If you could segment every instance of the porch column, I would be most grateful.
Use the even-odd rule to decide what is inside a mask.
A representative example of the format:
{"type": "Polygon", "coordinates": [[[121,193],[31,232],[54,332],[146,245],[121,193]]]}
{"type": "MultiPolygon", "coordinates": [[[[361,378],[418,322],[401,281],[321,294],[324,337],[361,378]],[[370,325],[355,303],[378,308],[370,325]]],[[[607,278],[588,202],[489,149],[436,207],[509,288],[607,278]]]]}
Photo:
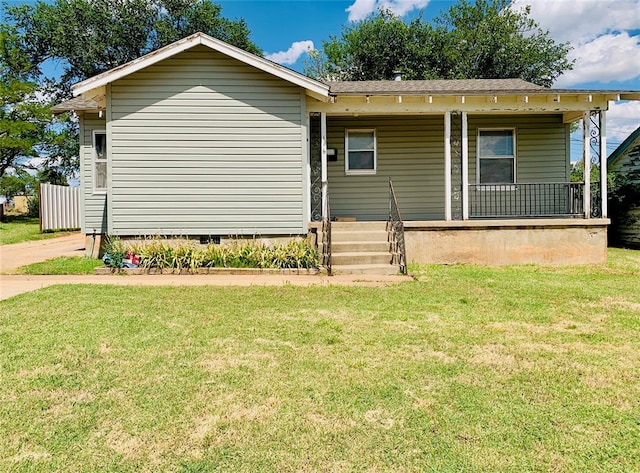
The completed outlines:
{"type": "Polygon", "coordinates": [[[445,185],[445,221],[452,221],[451,202],[452,198],[451,185],[451,112],[445,112],[444,118],[445,132],[445,185]]]}
{"type": "Polygon", "coordinates": [[[462,206],[463,220],[469,220],[469,187],[468,164],[468,135],[467,112],[461,112],[462,132],[461,159],[462,161],[462,206]]]}
{"type": "Polygon", "coordinates": [[[590,142],[590,110],[583,113],[583,179],[584,183],[583,204],[584,218],[589,220],[591,213],[591,205],[590,178],[591,165],[590,142]]]}
{"type": "Polygon", "coordinates": [[[599,139],[600,175],[601,205],[601,218],[607,218],[608,212],[607,201],[607,162],[606,139],[606,110],[600,110],[599,113],[600,141],[599,139]]]}
{"type": "Polygon", "coordinates": [[[322,217],[326,218],[327,206],[328,178],[327,177],[327,131],[326,112],[321,112],[320,116],[321,126],[321,144],[320,148],[321,152],[321,179],[322,201],[322,217]]]}

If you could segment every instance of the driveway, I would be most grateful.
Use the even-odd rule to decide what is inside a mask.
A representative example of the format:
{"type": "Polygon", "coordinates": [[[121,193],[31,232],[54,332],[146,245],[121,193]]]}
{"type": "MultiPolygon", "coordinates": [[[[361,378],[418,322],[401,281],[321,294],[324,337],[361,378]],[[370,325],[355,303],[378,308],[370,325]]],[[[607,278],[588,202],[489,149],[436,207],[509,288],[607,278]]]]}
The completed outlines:
{"type": "Polygon", "coordinates": [[[9,245],[0,245],[0,273],[10,272],[18,267],[43,261],[60,256],[85,256],[85,239],[83,234],[79,233],[74,234],[42,240],[20,243],[9,245]]]}
{"type": "MultiPolygon", "coordinates": [[[[303,286],[320,285],[381,286],[410,280],[406,276],[394,275],[338,275],[329,277],[324,275],[275,275],[271,274],[245,275],[134,275],[127,276],[101,275],[22,275],[0,274],[0,300],[53,285],[64,284],[107,284],[135,286],[232,286],[271,285],[275,286],[290,285],[303,286]]],[[[0,245],[0,273],[5,273],[21,266],[61,256],[85,256],[84,237],[81,233],[73,235],[10,245],[0,245]]]]}

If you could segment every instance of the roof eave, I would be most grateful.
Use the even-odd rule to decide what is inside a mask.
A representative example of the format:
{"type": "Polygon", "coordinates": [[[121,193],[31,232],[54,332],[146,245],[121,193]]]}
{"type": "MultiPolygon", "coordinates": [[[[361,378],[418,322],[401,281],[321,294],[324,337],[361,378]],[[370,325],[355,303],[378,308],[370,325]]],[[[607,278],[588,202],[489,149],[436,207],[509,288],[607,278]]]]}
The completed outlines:
{"type": "Polygon", "coordinates": [[[609,156],[607,159],[608,166],[613,166],[624,154],[627,148],[633,144],[636,140],[640,138],[640,127],[639,127],[625,139],[609,156]]]}
{"type": "Polygon", "coordinates": [[[211,37],[202,33],[196,33],[134,60],[86,80],[72,86],[73,95],[78,96],[93,89],[103,86],[198,45],[203,45],[221,53],[299,86],[314,94],[327,98],[329,94],[329,86],[277,64],[211,37]]]}

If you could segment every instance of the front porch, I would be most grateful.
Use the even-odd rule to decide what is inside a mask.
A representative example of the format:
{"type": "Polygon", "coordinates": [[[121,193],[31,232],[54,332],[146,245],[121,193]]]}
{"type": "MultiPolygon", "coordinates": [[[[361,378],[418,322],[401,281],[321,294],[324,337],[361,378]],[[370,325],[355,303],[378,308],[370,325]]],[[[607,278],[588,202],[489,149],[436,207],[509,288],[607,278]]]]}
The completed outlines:
{"type": "Polygon", "coordinates": [[[323,234],[325,261],[331,266],[331,220],[352,220],[356,222],[387,221],[389,250],[392,264],[405,268],[407,263],[508,265],[517,264],[600,264],[606,262],[607,234],[605,130],[604,112],[584,113],[583,159],[585,182],[570,182],[569,127],[559,114],[479,114],[471,116],[464,112],[448,112],[443,115],[376,117],[333,117],[322,114],[312,115],[310,121],[311,220],[326,224],[313,226],[323,234]],[[368,130],[373,140],[373,166],[364,172],[349,170],[349,134],[352,130],[361,135],[368,130]],[[494,161],[482,162],[482,130],[498,131],[497,145],[503,146],[507,136],[508,159],[497,153],[494,161]],[[494,183],[485,168],[509,159],[494,183]],[[604,171],[595,182],[591,181],[592,155],[604,171]]]}
{"type": "Polygon", "coordinates": [[[406,221],[461,221],[481,219],[607,218],[605,112],[584,113],[583,162],[585,182],[570,182],[569,126],[560,114],[470,115],[465,112],[450,112],[440,115],[402,116],[328,117],[323,113],[310,116],[310,215],[312,221],[322,221],[324,204],[330,191],[333,217],[352,217],[359,221],[386,220],[389,208],[387,181],[392,178],[400,211],[406,221]],[[371,169],[349,169],[354,152],[349,150],[349,133],[371,132],[371,169]],[[603,171],[591,181],[592,161],[603,171]],[[483,133],[507,135],[484,137],[483,133]],[[479,141],[486,138],[488,144],[479,141]],[[506,153],[499,147],[508,148],[506,153]]]}

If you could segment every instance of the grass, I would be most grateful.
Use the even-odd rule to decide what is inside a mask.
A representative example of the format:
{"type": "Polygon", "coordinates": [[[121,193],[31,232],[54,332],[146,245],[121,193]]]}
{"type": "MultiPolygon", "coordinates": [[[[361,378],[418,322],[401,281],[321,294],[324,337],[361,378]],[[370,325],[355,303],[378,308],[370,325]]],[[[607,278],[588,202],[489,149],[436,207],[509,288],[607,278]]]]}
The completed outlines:
{"type": "Polygon", "coordinates": [[[75,275],[94,274],[95,267],[104,267],[104,263],[99,259],[80,257],[59,257],[23,266],[11,272],[14,274],[41,275],[75,275]]]}
{"type": "Polygon", "coordinates": [[[7,222],[0,223],[0,245],[12,244],[16,243],[46,239],[66,234],[70,234],[70,232],[54,232],[40,233],[39,220],[37,217],[16,216],[6,216],[7,222]]]}
{"type": "Polygon", "coordinates": [[[69,471],[282,472],[292,471],[583,472],[626,472],[640,469],[640,252],[612,249],[607,267],[545,267],[493,268],[462,266],[433,266],[414,268],[419,280],[388,287],[252,287],[242,288],[172,287],[58,286],[0,301],[0,471],[33,472],[69,471]]]}

